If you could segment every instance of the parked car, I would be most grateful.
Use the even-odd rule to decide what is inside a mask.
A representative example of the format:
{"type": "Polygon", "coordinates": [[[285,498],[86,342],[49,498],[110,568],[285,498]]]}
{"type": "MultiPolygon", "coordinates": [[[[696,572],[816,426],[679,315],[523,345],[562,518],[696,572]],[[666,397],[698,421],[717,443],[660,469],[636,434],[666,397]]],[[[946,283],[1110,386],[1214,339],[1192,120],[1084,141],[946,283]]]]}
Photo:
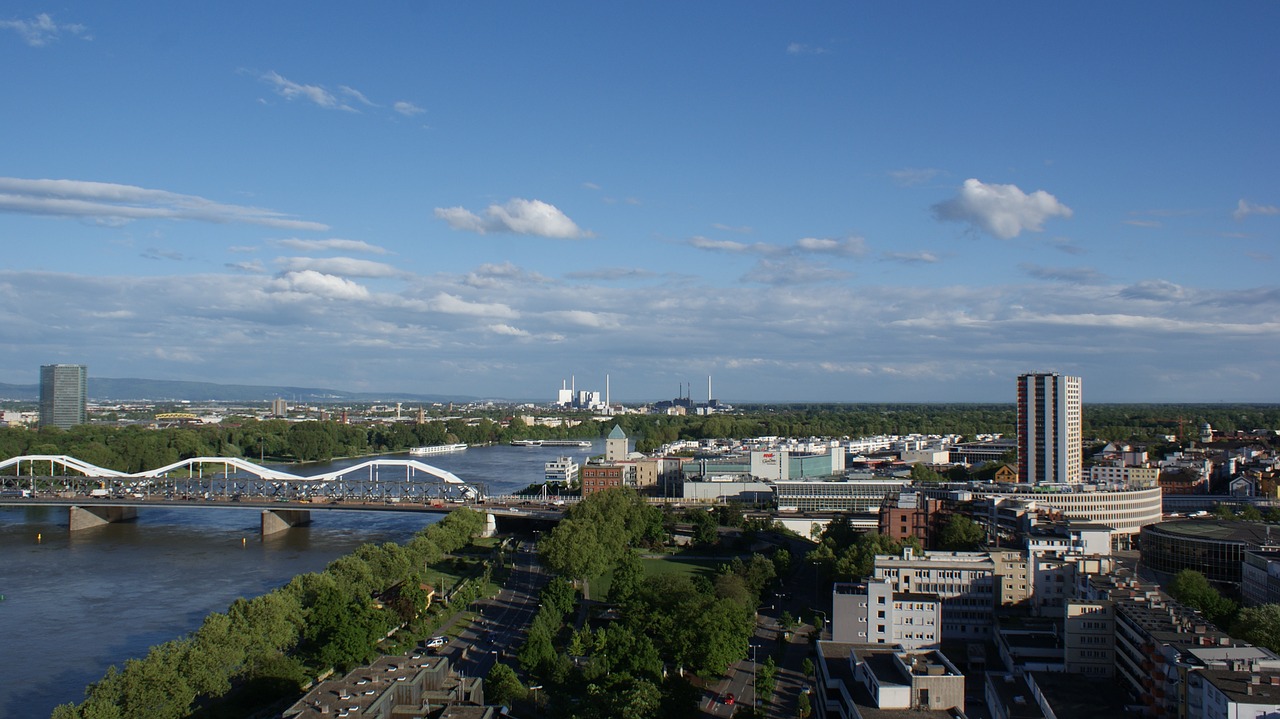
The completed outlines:
{"type": "Polygon", "coordinates": [[[432,649],[436,649],[444,646],[448,643],[448,639],[443,636],[436,636],[429,639],[426,644],[427,648],[432,649]]]}

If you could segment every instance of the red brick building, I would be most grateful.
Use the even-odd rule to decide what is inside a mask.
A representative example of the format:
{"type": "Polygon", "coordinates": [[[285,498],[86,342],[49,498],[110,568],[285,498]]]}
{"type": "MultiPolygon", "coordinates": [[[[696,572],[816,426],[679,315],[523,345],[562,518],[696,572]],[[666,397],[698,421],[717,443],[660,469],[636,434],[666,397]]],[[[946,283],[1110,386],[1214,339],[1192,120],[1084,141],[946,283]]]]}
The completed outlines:
{"type": "Polygon", "coordinates": [[[941,500],[925,498],[922,494],[904,493],[896,497],[886,498],[879,510],[878,532],[900,542],[911,535],[917,537],[924,547],[931,547],[930,540],[937,532],[947,514],[943,512],[943,504],[941,500]]]}
{"type": "Polygon", "coordinates": [[[623,476],[624,470],[623,466],[586,464],[581,467],[579,475],[582,497],[590,494],[612,488],[623,486],[623,476]]]}

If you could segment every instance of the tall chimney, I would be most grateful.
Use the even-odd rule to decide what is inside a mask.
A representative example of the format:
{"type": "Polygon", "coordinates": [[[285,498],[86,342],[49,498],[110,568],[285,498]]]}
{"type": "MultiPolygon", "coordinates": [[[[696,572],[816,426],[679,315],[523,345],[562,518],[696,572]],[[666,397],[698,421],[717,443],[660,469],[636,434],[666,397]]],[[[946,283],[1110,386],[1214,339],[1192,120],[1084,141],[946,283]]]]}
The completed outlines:
{"type": "Polygon", "coordinates": [[[606,407],[611,406],[610,397],[610,380],[609,375],[610,374],[606,373],[606,403],[605,401],[606,407]]]}
{"type": "Polygon", "coordinates": [[[708,405],[710,405],[712,398],[712,376],[708,375],[707,385],[708,389],[708,405]]]}

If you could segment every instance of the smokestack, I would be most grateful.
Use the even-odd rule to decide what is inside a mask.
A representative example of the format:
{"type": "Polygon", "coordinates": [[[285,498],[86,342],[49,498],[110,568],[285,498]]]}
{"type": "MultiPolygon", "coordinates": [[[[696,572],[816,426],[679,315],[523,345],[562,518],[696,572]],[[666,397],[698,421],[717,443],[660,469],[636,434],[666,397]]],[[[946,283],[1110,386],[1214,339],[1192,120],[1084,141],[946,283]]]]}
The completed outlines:
{"type": "Polygon", "coordinates": [[[605,401],[606,407],[611,406],[610,397],[610,378],[608,373],[606,373],[606,394],[605,401]]]}
{"type": "Polygon", "coordinates": [[[576,376],[571,374],[571,389],[573,392],[576,399],[576,376]]]}
{"type": "Polygon", "coordinates": [[[708,375],[707,385],[708,399],[708,405],[710,405],[712,400],[712,376],[708,375]]]}

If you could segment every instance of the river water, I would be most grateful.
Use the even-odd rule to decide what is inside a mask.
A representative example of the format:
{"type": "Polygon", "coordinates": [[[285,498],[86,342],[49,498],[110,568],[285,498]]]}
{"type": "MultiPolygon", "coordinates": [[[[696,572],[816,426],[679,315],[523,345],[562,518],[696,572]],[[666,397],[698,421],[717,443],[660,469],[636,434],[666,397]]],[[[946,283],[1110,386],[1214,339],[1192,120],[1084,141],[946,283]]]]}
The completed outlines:
{"type": "MultiPolygon", "coordinates": [[[[288,582],[294,575],[323,569],[329,562],[367,542],[405,541],[440,515],[390,512],[315,511],[310,525],[263,538],[258,535],[260,509],[141,508],[137,520],[69,534],[66,509],[49,507],[0,508],[0,655],[0,717],[47,717],[57,704],[82,701],[84,686],[100,678],[108,667],[145,654],[151,645],[180,637],[197,628],[208,613],[224,611],[235,598],[256,596],[288,582]]],[[[601,440],[592,449],[494,446],[421,459],[471,482],[482,483],[491,495],[512,493],[542,479],[544,462],[566,454],[579,461],[604,447],[601,440]]],[[[310,476],[357,463],[364,459],[287,467],[288,471],[310,476]]]]}

